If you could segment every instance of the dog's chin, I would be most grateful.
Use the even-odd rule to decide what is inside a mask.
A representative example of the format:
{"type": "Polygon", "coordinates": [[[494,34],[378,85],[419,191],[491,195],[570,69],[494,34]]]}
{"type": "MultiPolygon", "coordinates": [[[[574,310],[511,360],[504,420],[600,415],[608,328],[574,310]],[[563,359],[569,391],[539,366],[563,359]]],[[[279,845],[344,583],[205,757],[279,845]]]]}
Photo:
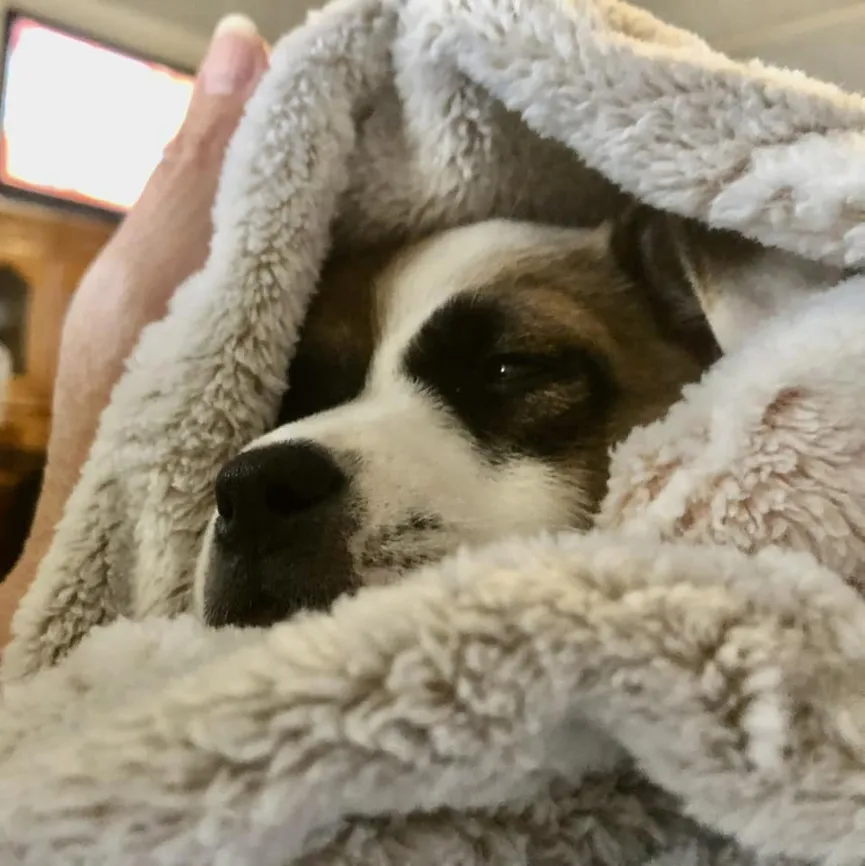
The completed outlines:
{"type": "Polygon", "coordinates": [[[268,594],[261,589],[265,584],[258,569],[265,569],[273,574],[273,563],[265,565],[220,555],[213,550],[201,560],[197,582],[200,587],[196,594],[195,613],[204,624],[214,628],[229,627],[262,628],[293,619],[297,615],[307,612],[329,612],[336,602],[368,587],[382,587],[396,584],[409,577],[416,569],[439,561],[442,557],[431,556],[416,559],[408,566],[397,568],[390,564],[370,565],[361,574],[341,572],[339,576],[301,573],[297,565],[285,560],[280,570],[286,586],[294,591],[268,594]]]}
{"type": "Polygon", "coordinates": [[[216,554],[211,556],[205,580],[202,611],[205,624],[215,628],[230,626],[249,628],[270,626],[280,618],[280,609],[262,598],[260,592],[251,588],[255,585],[254,564],[216,554]]]}
{"type": "Polygon", "coordinates": [[[221,544],[215,518],[209,522],[196,570],[194,597],[194,610],[199,619],[211,627],[267,627],[292,618],[302,612],[329,611],[336,601],[365,587],[387,586],[400,582],[417,569],[440,561],[456,548],[454,529],[417,520],[343,535],[335,532],[328,540],[308,538],[297,544],[245,550],[242,556],[221,544]]]}
{"type": "Polygon", "coordinates": [[[287,621],[304,612],[329,612],[336,602],[368,587],[380,587],[394,585],[409,577],[414,570],[441,560],[445,554],[416,557],[399,568],[390,563],[370,564],[361,573],[341,572],[337,575],[307,573],[287,556],[278,567],[288,591],[268,594],[264,588],[267,584],[261,572],[266,571],[272,576],[275,566],[273,562],[252,562],[212,551],[206,563],[200,602],[197,606],[198,614],[204,623],[215,628],[228,626],[250,628],[271,626],[278,622],[287,621]]]}
{"type": "Polygon", "coordinates": [[[358,587],[352,572],[341,563],[297,560],[284,553],[253,558],[236,556],[215,550],[211,555],[203,595],[202,613],[204,622],[213,627],[266,627],[290,619],[302,612],[327,612],[338,598],[353,593],[358,587]]]}

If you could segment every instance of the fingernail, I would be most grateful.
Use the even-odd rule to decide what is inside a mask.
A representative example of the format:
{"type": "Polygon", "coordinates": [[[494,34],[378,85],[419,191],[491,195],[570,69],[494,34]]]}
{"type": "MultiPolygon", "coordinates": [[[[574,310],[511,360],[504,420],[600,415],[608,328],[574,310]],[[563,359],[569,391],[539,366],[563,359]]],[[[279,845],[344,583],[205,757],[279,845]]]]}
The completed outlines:
{"type": "Polygon", "coordinates": [[[215,29],[211,43],[200,70],[200,76],[205,93],[212,95],[228,95],[242,91],[249,85],[257,69],[257,57],[260,50],[260,39],[256,25],[249,17],[239,14],[233,14],[227,16],[220,21],[215,29]]]}

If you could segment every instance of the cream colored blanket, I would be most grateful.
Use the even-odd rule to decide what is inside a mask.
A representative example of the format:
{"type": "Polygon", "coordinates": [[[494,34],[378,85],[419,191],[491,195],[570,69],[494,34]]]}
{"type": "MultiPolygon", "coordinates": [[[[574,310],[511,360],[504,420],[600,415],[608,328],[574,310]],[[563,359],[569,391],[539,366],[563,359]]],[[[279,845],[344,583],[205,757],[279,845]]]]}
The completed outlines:
{"type": "Polygon", "coordinates": [[[185,614],[192,570],[220,464],[272,424],[300,323],[326,253],[496,215],[592,224],[632,197],[825,263],[858,268],[865,260],[865,100],[792,73],[728,60],[694,38],[616,0],[338,0],[281,42],[229,153],[215,211],[215,234],[207,266],[179,290],[167,318],[146,331],[103,418],[96,444],[46,560],[16,619],[0,719],[0,864],[139,866],[368,864],[561,866],[743,863],[759,857],[858,864],[865,849],[865,546],[865,282],[856,276],[820,297],[800,301],[752,333],[660,422],[632,434],[615,455],[609,496],[595,532],[502,542],[450,558],[390,588],[365,590],[327,615],[310,615],[267,631],[208,631],[185,614]]]}

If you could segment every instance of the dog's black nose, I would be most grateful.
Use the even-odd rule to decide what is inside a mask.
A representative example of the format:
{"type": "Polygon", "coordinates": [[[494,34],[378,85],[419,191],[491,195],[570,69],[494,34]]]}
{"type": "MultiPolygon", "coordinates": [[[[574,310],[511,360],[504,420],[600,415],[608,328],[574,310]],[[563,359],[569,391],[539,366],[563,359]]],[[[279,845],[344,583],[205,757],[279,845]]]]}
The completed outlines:
{"type": "Polygon", "coordinates": [[[264,626],[283,620],[302,610],[327,610],[338,597],[353,589],[352,561],[346,541],[352,520],[351,482],[331,453],[314,443],[300,441],[263,446],[243,453],[225,465],[217,479],[216,492],[218,516],[205,591],[204,616],[209,625],[264,626]]]}
{"type": "Polygon", "coordinates": [[[263,536],[273,536],[285,521],[314,509],[342,489],[348,479],[327,451],[307,442],[272,444],[245,452],[227,463],[219,473],[216,483],[216,499],[219,518],[217,531],[221,541],[242,540],[246,543],[263,536]]]}

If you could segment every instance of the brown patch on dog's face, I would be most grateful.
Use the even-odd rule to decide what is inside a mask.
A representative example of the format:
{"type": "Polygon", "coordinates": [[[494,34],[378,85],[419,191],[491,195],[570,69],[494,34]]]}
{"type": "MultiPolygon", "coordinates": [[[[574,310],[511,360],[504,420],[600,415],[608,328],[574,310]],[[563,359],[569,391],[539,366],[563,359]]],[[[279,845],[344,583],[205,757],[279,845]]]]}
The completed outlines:
{"type": "Polygon", "coordinates": [[[435,396],[474,437],[487,458],[498,462],[525,456],[541,460],[583,488],[594,507],[605,493],[610,448],[636,426],[654,420],[676,400],[683,384],[699,377],[710,349],[718,353],[704,319],[700,330],[695,321],[689,326],[690,343],[671,340],[669,322],[658,316],[660,301],[646,285],[638,285],[606,250],[590,247],[571,250],[548,250],[511,259],[506,253],[494,278],[482,287],[459,295],[440,308],[422,327],[406,353],[406,373],[435,396]]]}
{"type": "Polygon", "coordinates": [[[296,352],[291,362],[289,374],[289,387],[282,401],[275,427],[279,427],[349,402],[362,391],[376,341],[376,319],[373,293],[377,277],[397,251],[391,247],[383,247],[365,252],[332,257],[326,264],[319,282],[319,290],[313,298],[302,328],[296,352]]]}

